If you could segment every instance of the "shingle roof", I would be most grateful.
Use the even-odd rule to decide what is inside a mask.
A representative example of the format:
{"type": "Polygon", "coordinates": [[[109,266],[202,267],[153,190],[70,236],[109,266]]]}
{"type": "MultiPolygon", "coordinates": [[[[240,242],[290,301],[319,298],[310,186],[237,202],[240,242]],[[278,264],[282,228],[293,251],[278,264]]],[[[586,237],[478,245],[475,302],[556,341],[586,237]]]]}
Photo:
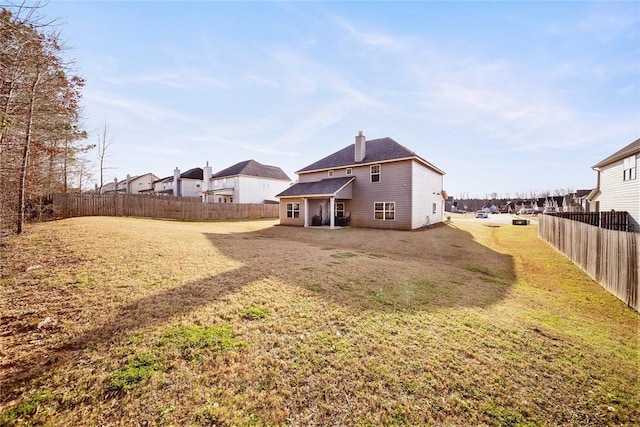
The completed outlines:
{"type": "Polygon", "coordinates": [[[277,179],[290,181],[291,180],[285,172],[281,168],[274,166],[264,165],[254,160],[246,160],[229,167],[214,174],[211,178],[218,178],[239,175],[253,176],[273,179],[277,179]]]}
{"type": "Polygon", "coordinates": [[[197,167],[189,170],[188,170],[180,175],[180,178],[195,179],[203,180],[203,169],[198,167],[197,167]]]}
{"type": "Polygon", "coordinates": [[[275,196],[278,197],[310,196],[314,195],[329,195],[334,194],[339,190],[350,182],[356,178],[354,177],[340,177],[338,178],[329,178],[313,182],[297,183],[275,196]]]}
{"type": "Polygon", "coordinates": [[[601,167],[640,152],[640,138],[639,138],[625,147],[620,150],[609,156],[592,167],[592,168],[596,168],[601,167]]]}
{"type": "Polygon", "coordinates": [[[441,170],[434,166],[418,155],[389,137],[366,141],[366,154],[364,159],[357,163],[354,158],[355,148],[355,144],[352,144],[336,152],[301,169],[296,173],[329,169],[379,162],[408,158],[413,157],[424,163],[437,172],[444,174],[441,170]]]}

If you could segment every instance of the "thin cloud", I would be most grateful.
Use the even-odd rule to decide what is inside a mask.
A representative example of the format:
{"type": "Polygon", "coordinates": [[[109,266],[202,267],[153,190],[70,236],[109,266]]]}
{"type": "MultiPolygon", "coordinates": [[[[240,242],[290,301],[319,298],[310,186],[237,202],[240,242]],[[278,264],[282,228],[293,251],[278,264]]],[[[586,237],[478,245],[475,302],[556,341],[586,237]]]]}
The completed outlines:
{"type": "Polygon", "coordinates": [[[404,45],[400,40],[382,32],[366,31],[358,28],[344,17],[333,16],[333,21],[347,32],[347,37],[357,42],[367,48],[367,50],[381,50],[387,52],[396,52],[404,49],[404,45]]]}
{"type": "Polygon", "coordinates": [[[119,112],[137,116],[143,119],[155,122],[159,122],[167,120],[178,121],[201,124],[201,121],[179,111],[174,110],[132,99],[99,92],[95,92],[87,91],[84,96],[86,100],[109,107],[116,108],[119,112]]]}
{"type": "Polygon", "coordinates": [[[230,86],[218,80],[208,76],[202,75],[197,72],[164,72],[162,73],[156,73],[114,77],[106,77],[103,79],[105,82],[117,85],[138,84],[158,85],[181,89],[195,88],[212,87],[226,89],[230,89],[230,86]]]}

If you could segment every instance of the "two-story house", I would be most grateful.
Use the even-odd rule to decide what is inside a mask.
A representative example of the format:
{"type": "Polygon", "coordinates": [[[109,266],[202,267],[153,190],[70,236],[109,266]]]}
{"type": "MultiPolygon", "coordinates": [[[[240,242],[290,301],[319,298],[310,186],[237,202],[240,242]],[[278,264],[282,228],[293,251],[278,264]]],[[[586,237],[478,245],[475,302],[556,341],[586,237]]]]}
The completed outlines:
{"type": "Polygon", "coordinates": [[[290,186],[292,180],[280,167],[264,165],[252,159],[240,162],[213,174],[211,172],[211,167],[207,165],[204,169],[206,188],[203,188],[203,201],[217,203],[277,203],[276,195],[290,186]]]}
{"type": "Polygon", "coordinates": [[[598,172],[597,186],[589,196],[590,203],[597,203],[596,211],[628,211],[630,218],[629,231],[640,232],[640,180],[637,175],[638,164],[640,157],[640,138],[599,162],[591,168],[598,172]]]}
{"type": "Polygon", "coordinates": [[[444,172],[417,154],[388,137],[367,141],[360,131],[354,143],[297,171],[298,183],[278,194],[280,201],[280,224],[287,225],[307,226],[312,225],[347,225],[375,228],[404,229],[415,229],[443,221],[446,194],[443,190],[443,180],[444,172]]]}
{"type": "Polygon", "coordinates": [[[190,169],[183,173],[181,173],[179,168],[175,168],[173,176],[167,177],[154,181],[154,194],[184,197],[200,197],[202,193],[203,169],[198,167],[190,169]]]}

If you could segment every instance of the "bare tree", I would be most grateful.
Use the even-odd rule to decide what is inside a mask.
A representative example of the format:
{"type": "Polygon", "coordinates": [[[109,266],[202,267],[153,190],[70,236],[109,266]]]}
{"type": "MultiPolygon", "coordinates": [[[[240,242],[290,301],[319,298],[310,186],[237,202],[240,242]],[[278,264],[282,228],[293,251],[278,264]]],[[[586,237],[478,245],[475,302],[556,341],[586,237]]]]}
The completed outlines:
{"type": "Polygon", "coordinates": [[[99,135],[98,142],[96,146],[97,150],[97,155],[99,163],[99,186],[98,193],[102,193],[102,191],[104,184],[105,171],[112,168],[106,167],[106,162],[110,154],[109,150],[112,144],[112,140],[107,138],[107,125],[106,122],[102,131],[99,135]]]}
{"type": "Polygon", "coordinates": [[[84,81],[80,77],[70,76],[70,65],[61,59],[62,48],[57,34],[50,31],[44,23],[29,20],[35,9],[16,6],[17,12],[27,11],[25,19],[3,7],[0,11],[0,226],[5,227],[14,222],[16,234],[22,232],[25,219],[27,198],[61,186],[66,187],[67,171],[75,159],[75,153],[82,149],[77,142],[87,136],[79,127],[79,102],[84,81]],[[15,221],[7,221],[10,216],[15,221]]]}

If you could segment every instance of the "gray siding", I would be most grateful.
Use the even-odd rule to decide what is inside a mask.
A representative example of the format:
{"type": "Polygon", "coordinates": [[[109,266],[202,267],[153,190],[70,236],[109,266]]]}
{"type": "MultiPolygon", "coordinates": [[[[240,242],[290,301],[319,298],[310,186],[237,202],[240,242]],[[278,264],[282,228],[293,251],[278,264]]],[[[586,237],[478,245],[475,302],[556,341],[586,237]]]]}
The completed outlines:
{"type": "Polygon", "coordinates": [[[346,201],[346,211],[350,212],[352,226],[392,229],[410,229],[412,224],[411,211],[411,193],[412,189],[411,174],[411,160],[398,162],[380,164],[380,182],[370,182],[370,166],[353,167],[353,175],[357,178],[352,184],[353,199],[346,201]],[[395,220],[375,220],[374,215],[374,206],[375,202],[395,202],[395,220]]]}
{"type": "MultiPolygon", "coordinates": [[[[611,164],[602,167],[600,173],[600,189],[601,193],[596,200],[600,202],[600,211],[607,211],[614,210],[619,211],[628,211],[632,219],[631,224],[633,231],[640,232],[640,174],[633,180],[623,181],[623,159],[611,164]]],[[[636,154],[636,171],[639,172],[638,167],[638,162],[640,159],[640,155],[636,154]]]]}

